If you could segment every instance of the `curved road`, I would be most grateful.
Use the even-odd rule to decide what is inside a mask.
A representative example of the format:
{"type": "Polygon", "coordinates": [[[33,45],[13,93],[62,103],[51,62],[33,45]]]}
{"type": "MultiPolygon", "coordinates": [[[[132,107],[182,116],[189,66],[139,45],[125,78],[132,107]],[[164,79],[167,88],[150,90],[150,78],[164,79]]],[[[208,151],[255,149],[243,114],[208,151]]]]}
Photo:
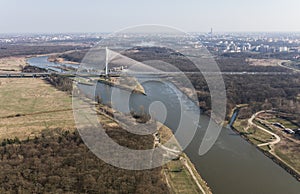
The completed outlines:
{"type": "Polygon", "coordinates": [[[300,70],[299,69],[287,66],[283,65],[281,64],[283,63],[278,63],[279,66],[287,69],[293,70],[294,72],[298,72],[299,74],[300,70]]]}
{"type": "Polygon", "coordinates": [[[267,112],[271,112],[269,111],[260,111],[258,112],[253,115],[252,116],[248,121],[248,127],[247,127],[248,129],[251,125],[256,127],[264,131],[265,132],[270,134],[276,138],[274,141],[266,143],[261,144],[257,145],[260,147],[270,145],[274,145],[280,142],[281,140],[281,139],[277,134],[273,133],[270,131],[260,126],[255,124],[253,121],[259,114],[267,112]]]}

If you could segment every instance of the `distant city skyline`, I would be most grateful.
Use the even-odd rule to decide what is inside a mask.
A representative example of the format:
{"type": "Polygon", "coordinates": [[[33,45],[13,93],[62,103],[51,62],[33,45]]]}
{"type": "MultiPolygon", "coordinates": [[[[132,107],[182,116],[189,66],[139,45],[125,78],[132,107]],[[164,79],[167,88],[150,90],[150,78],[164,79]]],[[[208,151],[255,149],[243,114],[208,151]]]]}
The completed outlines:
{"type": "Polygon", "coordinates": [[[126,27],[145,24],[155,24],[173,26],[187,32],[210,32],[211,27],[216,32],[300,32],[300,12],[298,11],[300,4],[300,0],[289,0],[285,1],[277,0],[266,0],[262,1],[256,0],[249,1],[231,0],[226,1],[216,0],[205,1],[201,0],[153,0],[149,1],[135,0],[91,0],[87,1],[77,0],[53,0],[49,1],[31,0],[1,0],[0,4],[1,8],[0,15],[0,33],[56,33],[97,32],[113,32],[126,27]]]}

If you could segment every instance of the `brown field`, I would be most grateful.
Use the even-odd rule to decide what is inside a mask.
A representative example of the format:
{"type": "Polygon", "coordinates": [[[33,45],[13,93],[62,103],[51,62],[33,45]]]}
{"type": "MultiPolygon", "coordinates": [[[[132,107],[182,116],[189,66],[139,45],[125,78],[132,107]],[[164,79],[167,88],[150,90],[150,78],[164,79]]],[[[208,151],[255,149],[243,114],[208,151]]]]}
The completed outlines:
{"type": "Polygon", "coordinates": [[[249,66],[271,66],[273,67],[281,65],[283,62],[287,62],[287,60],[271,59],[257,59],[249,58],[248,60],[247,58],[247,62],[251,65],[249,66]]]}
{"type": "Polygon", "coordinates": [[[25,78],[21,79],[13,78],[4,78],[0,80],[0,139],[18,137],[19,139],[23,139],[39,135],[40,131],[44,129],[53,129],[57,128],[73,130],[75,125],[74,124],[71,99],[69,95],[54,88],[43,80],[31,78],[29,79],[25,78]]]}
{"type": "Polygon", "coordinates": [[[283,139],[282,141],[275,146],[275,152],[277,156],[278,156],[288,164],[294,168],[299,174],[300,172],[300,155],[299,144],[295,143],[295,142],[288,139],[283,139]]]}
{"type": "Polygon", "coordinates": [[[24,57],[7,57],[5,58],[0,58],[0,73],[18,73],[22,71],[22,67],[26,66],[26,58],[24,57]]]}
{"type": "Polygon", "coordinates": [[[249,121],[244,119],[242,120],[238,119],[234,124],[234,126],[239,132],[244,134],[253,144],[258,145],[260,144],[269,142],[274,141],[274,137],[268,133],[265,132],[261,130],[254,126],[251,126],[246,132],[245,128],[247,128],[248,122],[249,121]]]}

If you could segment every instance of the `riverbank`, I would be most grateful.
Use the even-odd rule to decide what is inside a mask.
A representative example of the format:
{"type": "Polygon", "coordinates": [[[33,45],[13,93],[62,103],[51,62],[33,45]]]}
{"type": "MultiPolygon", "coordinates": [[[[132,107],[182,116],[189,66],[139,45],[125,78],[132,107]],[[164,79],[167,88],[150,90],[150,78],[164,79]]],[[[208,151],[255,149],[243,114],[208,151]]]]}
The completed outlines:
{"type": "Polygon", "coordinates": [[[95,79],[99,82],[113,87],[115,87],[134,93],[146,95],[146,93],[144,87],[133,77],[112,77],[106,78],[102,77],[104,78],[95,79]]]}
{"type": "Polygon", "coordinates": [[[268,131],[273,129],[269,128],[271,129],[265,129],[263,128],[267,126],[263,123],[259,123],[261,122],[256,123],[256,121],[252,122],[260,113],[264,113],[266,111],[260,111],[252,116],[249,120],[245,121],[237,121],[231,126],[232,130],[238,134],[244,139],[248,142],[253,145],[266,156],[272,160],[274,162],[284,169],[295,178],[299,181],[300,181],[300,174],[294,167],[287,163],[283,158],[287,159],[285,155],[283,154],[280,158],[276,153],[281,148],[277,148],[277,143],[278,145],[281,141],[285,141],[285,139],[280,138],[278,135],[272,132],[268,131]]]}
{"type": "Polygon", "coordinates": [[[74,65],[78,65],[79,67],[80,63],[66,60],[65,58],[58,57],[51,55],[49,55],[48,61],[51,62],[58,63],[69,64],[74,65]]]}
{"type": "MultiPolygon", "coordinates": [[[[173,193],[179,194],[182,193],[197,193],[210,194],[212,193],[206,182],[203,180],[186,154],[179,151],[181,149],[179,144],[175,138],[172,132],[169,128],[164,125],[159,124],[158,137],[154,134],[154,146],[161,146],[165,148],[169,154],[174,155],[180,154],[178,158],[172,160],[165,164],[162,168],[162,174],[172,194],[173,193]],[[170,138],[172,143],[166,147],[160,144],[163,144],[170,140],[170,138]]],[[[101,114],[100,120],[101,124],[108,127],[115,127],[119,126],[118,121],[115,120],[114,115],[117,112],[111,108],[107,106],[102,104],[98,104],[95,110],[100,116],[101,114]]]]}
{"type": "Polygon", "coordinates": [[[297,180],[300,182],[300,174],[297,172],[292,168],[288,165],[281,159],[277,156],[272,153],[267,149],[267,151],[264,147],[260,147],[252,141],[245,135],[240,133],[241,132],[234,127],[232,127],[232,130],[239,135],[245,140],[254,146],[266,156],[272,160],[274,162],[280,166],[290,174],[297,180]]]}
{"type": "MultiPolygon", "coordinates": [[[[174,193],[196,193],[211,194],[212,192],[207,183],[203,179],[198,172],[188,157],[185,153],[181,153],[179,157],[169,162],[165,165],[163,169],[166,180],[170,188],[172,189],[174,193]]],[[[182,150],[178,142],[175,138],[172,130],[167,127],[162,125],[158,131],[159,138],[161,143],[163,144],[172,139],[172,147],[176,147],[176,150],[182,150]]]]}
{"type": "MultiPolygon", "coordinates": [[[[186,154],[180,152],[181,148],[179,144],[175,138],[171,130],[167,127],[163,125],[158,124],[159,126],[157,134],[153,134],[154,146],[160,146],[167,151],[167,155],[176,155],[175,159],[167,162],[162,168],[162,172],[161,172],[164,177],[165,181],[168,185],[170,189],[171,193],[206,193],[208,194],[212,193],[206,182],[203,180],[186,154]],[[171,138],[171,144],[165,145],[161,145],[165,143],[171,138]]],[[[118,121],[116,121],[114,116],[122,114],[111,108],[107,106],[102,104],[98,104],[97,107],[96,112],[102,116],[102,120],[99,121],[103,124],[110,127],[114,127],[119,126],[118,121]]],[[[168,156],[165,156],[165,159],[168,159],[168,156]]]]}

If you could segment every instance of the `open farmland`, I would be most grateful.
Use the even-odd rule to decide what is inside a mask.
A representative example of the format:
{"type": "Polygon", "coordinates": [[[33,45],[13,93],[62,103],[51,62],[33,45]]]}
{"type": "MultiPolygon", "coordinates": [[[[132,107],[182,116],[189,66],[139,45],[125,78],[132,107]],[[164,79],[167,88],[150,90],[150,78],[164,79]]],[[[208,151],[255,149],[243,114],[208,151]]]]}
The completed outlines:
{"type": "Polygon", "coordinates": [[[70,130],[74,129],[74,124],[72,112],[71,99],[69,95],[54,88],[46,82],[44,80],[31,78],[33,79],[0,79],[0,139],[17,137],[20,139],[24,139],[29,137],[33,137],[39,134],[42,129],[51,129],[60,128],[66,130],[70,130]]]}

